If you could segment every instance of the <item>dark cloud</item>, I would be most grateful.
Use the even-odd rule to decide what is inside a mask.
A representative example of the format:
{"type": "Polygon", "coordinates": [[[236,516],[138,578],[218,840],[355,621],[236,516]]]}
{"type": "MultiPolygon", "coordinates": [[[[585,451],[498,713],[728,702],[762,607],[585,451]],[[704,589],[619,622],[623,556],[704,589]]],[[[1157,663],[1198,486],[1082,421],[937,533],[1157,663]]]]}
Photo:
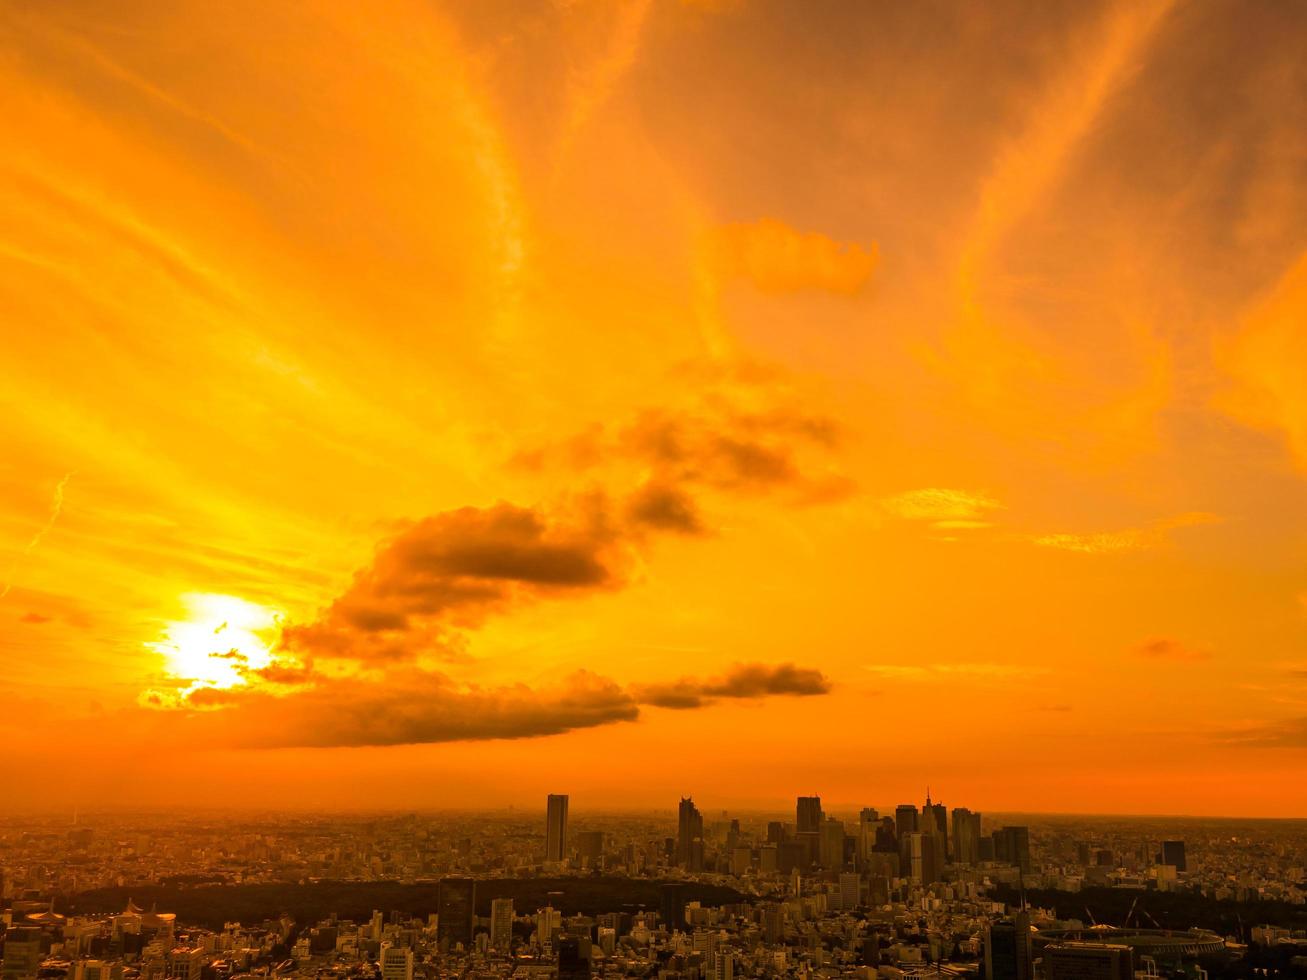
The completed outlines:
{"type": "Polygon", "coordinates": [[[658,530],[694,535],[704,533],[704,527],[693,499],[685,492],[673,486],[651,483],[641,488],[628,500],[627,515],[632,523],[658,530]]]}
{"type": "Polygon", "coordinates": [[[496,688],[461,688],[444,674],[406,669],[379,680],[352,678],[319,679],[312,687],[281,697],[256,688],[199,689],[188,696],[189,707],[223,709],[190,712],[178,728],[184,736],[204,742],[259,748],[371,746],[537,737],[637,719],[639,706],[617,683],[587,672],[574,673],[558,688],[535,690],[520,685],[496,688]]]}
{"type": "Polygon", "coordinates": [[[47,616],[34,612],[27,612],[20,617],[20,621],[24,623],[38,625],[47,623],[52,621],[52,617],[47,616]]]}
{"type": "Polygon", "coordinates": [[[620,538],[608,527],[602,499],[589,498],[581,508],[557,516],[504,503],[486,508],[466,507],[421,519],[382,545],[373,560],[316,623],[289,626],[282,634],[287,648],[330,657],[381,662],[411,659],[415,654],[457,645],[449,630],[478,626],[488,615],[505,611],[520,603],[552,596],[583,594],[615,586],[620,580],[620,538]]]}
{"type": "Polygon", "coordinates": [[[756,699],[772,696],[813,696],[827,694],[830,689],[830,682],[820,671],[787,663],[778,665],[754,664],[736,664],[722,677],[706,680],[684,678],[669,684],[645,685],[634,692],[641,703],[672,709],[687,709],[701,707],[717,699],[756,699]]]}
{"type": "MultiPolygon", "coordinates": [[[[531,738],[638,719],[640,704],[686,709],[703,708],[720,699],[760,699],[776,695],[802,696],[826,694],[830,684],[819,671],[788,665],[739,664],[719,678],[700,681],[684,678],[673,683],[625,689],[611,680],[587,671],[574,672],[555,687],[536,689],[521,685],[488,688],[459,685],[445,674],[408,667],[398,667],[382,676],[327,677],[306,666],[281,663],[246,673],[272,683],[303,686],[280,694],[260,685],[196,689],[183,698],[181,717],[167,711],[169,737],[186,739],[199,744],[257,748],[362,746],[531,738]]],[[[169,707],[165,699],[146,698],[146,707],[169,707]]]]}
{"type": "Polygon", "coordinates": [[[838,439],[838,427],[832,419],[811,411],[782,374],[755,364],[688,365],[668,390],[679,392],[666,406],[639,414],[633,421],[594,425],[551,448],[519,454],[517,464],[533,470],[559,469],[571,480],[589,480],[605,489],[528,508],[503,502],[489,507],[467,507],[428,516],[405,527],[380,546],[374,558],[316,621],[290,625],[282,631],[283,648],[303,659],[346,660],[384,666],[432,657],[450,663],[466,659],[466,634],[489,618],[536,601],[584,596],[623,587],[637,556],[659,534],[705,535],[710,527],[703,510],[714,498],[780,494],[796,505],[825,501],[849,492],[849,480],[809,456],[827,455],[838,439]]]}

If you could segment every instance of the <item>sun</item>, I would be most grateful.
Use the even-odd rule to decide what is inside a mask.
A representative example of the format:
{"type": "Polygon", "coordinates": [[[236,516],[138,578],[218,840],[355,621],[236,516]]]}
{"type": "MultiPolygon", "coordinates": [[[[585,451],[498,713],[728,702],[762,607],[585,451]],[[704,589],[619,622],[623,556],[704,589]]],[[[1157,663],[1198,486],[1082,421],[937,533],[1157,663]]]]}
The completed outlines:
{"type": "Polygon", "coordinates": [[[146,645],[166,658],[168,673],[191,682],[191,688],[206,687],[229,688],[244,683],[246,671],[267,666],[272,660],[271,648],[280,619],[278,611],[234,596],[208,593],[186,593],[179,598],[187,613],[185,619],[165,622],[161,640],[146,645]]]}

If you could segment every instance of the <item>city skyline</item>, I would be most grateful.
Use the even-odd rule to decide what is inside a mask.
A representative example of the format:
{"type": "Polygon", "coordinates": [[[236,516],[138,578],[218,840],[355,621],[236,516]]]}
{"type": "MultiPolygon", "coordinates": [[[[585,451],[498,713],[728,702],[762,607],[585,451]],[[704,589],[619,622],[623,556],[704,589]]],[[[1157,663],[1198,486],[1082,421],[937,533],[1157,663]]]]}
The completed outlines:
{"type": "MultiPolygon", "coordinates": [[[[558,791],[581,811],[664,809],[689,796],[707,823],[717,809],[784,809],[805,792],[857,812],[935,793],[981,812],[1307,817],[1307,81],[1307,5],[1266,0],[1111,0],[918,4],[760,0],[320,0],[307,4],[76,0],[4,5],[0,17],[0,456],[0,739],[61,761],[5,774],[0,813],[194,809],[337,811],[529,808],[558,791]]],[[[830,850],[836,829],[820,822],[801,831],[830,850]]]]}

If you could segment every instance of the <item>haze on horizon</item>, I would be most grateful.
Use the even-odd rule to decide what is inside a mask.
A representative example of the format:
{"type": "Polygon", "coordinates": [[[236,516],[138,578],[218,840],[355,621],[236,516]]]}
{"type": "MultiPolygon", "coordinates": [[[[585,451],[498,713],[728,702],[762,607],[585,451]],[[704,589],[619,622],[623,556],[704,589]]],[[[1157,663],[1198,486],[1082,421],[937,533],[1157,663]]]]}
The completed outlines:
{"type": "Polygon", "coordinates": [[[12,767],[1,806],[22,810],[174,805],[311,808],[537,806],[546,792],[569,792],[577,808],[660,808],[689,793],[705,808],[785,809],[800,792],[874,804],[920,800],[926,783],[948,804],[988,811],[1305,816],[1307,807],[1307,279],[1307,6],[1203,0],[963,4],[787,3],[746,0],[389,0],[375,5],[77,1],[0,8],[0,662],[0,734],[34,764],[12,767]]]}

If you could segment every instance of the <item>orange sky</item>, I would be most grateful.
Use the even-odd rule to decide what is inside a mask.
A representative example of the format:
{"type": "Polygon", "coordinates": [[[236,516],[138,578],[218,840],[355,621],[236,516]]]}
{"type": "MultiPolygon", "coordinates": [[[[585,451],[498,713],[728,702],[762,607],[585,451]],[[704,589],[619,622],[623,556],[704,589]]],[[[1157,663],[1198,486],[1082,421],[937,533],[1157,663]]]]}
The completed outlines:
{"type": "Polygon", "coordinates": [[[601,806],[767,806],[815,790],[832,804],[887,805],[924,795],[981,809],[1307,815],[1307,243],[1307,8],[1279,3],[806,4],[691,0],[157,4],[85,1],[0,8],[0,658],[0,734],[41,754],[6,777],[6,802],[17,808],[179,803],[320,806],[535,805],[545,792],[571,792],[574,812],[601,806]]]}

